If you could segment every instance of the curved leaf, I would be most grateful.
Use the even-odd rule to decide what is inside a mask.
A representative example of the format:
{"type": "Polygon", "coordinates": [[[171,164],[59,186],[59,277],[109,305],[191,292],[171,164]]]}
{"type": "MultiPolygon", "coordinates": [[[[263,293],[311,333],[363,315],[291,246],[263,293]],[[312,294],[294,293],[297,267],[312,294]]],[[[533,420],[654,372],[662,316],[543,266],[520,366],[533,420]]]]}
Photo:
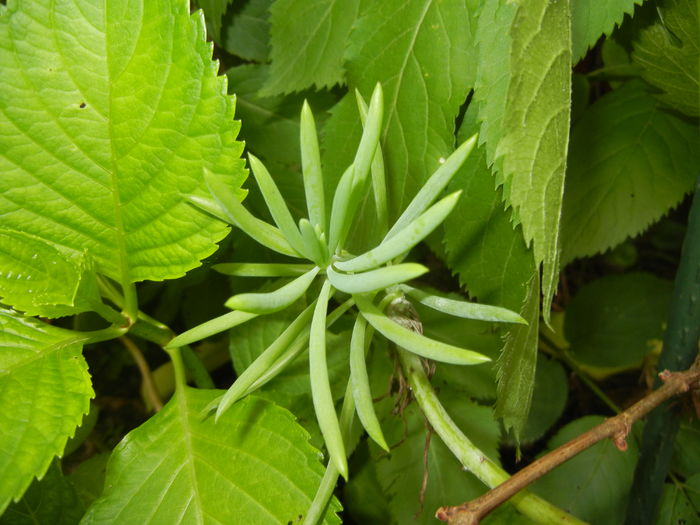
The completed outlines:
{"type": "Polygon", "coordinates": [[[246,293],[234,295],[224,304],[229,308],[259,314],[266,314],[275,312],[283,309],[289,306],[302,296],[309,287],[320,270],[318,267],[314,267],[303,275],[274,291],[266,293],[246,293]]]}
{"type": "Polygon", "coordinates": [[[5,228],[19,230],[76,251],[87,251],[98,271],[123,284],[148,279],[159,280],[181,276],[214,251],[229,229],[223,223],[191,207],[181,195],[205,192],[202,167],[223,176],[231,187],[238,188],[246,175],[240,157],[243,145],[235,140],[238,126],[233,120],[233,99],[226,95],[226,80],[217,76],[218,65],[212,61],[201,12],[190,15],[187,0],[127,1],[103,2],[84,8],[73,2],[10,2],[0,19],[0,174],[0,210],[5,228]]]}
{"type": "Polygon", "coordinates": [[[383,289],[415,278],[428,272],[428,270],[425,266],[415,263],[405,263],[396,265],[384,267],[366,272],[353,274],[345,274],[337,272],[330,266],[325,270],[328,278],[336,289],[350,294],[367,293],[383,289]]]}
{"type": "MultiPolygon", "coordinates": [[[[122,523],[156,524],[171,523],[224,523],[232,525],[294,523],[306,513],[323,473],[318,451],[309,444],[307,432],[296,423],[291,413],[269,402],[250,396],[234,406],[215,423],[213,418],[201,419],[201,412],[220,392],[185,388],[173,397],[163,410],[125,437],[114,451],[108,465],[104,495],[92,505],[81,523],[86,525],[122,523]]],[[[327,511],[325,523],[340,523],[335,513],[340,508],[334,502],[327,511]]]]}
{"type": "Polygon", "coordinates": [[[0,406],[5,407],[0,413],[0,508],[0,515],[12,499],[17,500],[25,491],[34,477],[43,477],[53,457],[62,453],[67,441],[89,410],[89,400],[94,395],[86,364],[81,354],[82,344],[70,341],[76,339],[75,334],[32,319],[20,317],[8,310],[0,310],[0,406]]]}

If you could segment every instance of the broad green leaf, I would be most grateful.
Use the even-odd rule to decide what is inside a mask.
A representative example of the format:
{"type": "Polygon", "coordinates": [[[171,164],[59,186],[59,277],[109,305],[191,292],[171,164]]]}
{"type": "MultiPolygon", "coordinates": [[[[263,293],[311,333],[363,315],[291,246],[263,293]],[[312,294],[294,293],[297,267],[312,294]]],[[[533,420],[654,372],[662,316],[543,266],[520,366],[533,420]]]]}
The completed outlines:
{"type": "Polygon", "coordinates": [[[0,515],[0,525],[74,525],[79,522],[85,510],[73,486],[63,475],[59,462],[54,461],[41,481],[35,480],[20,501],[9,506],[4,514],[0,515]]]}
{"type": "Polygon", "coordinates": [[[222,28],[221,45],[230,53],[248,61],[266,62],[269,56],[269,40],[270,36],[269,9],[274,0],[249,0],[234,17],[231,23],[222,28]]]}
{"type": "Polygon", "coordinates": [[[212,30],[212,38],[217,41],[219,41],[221,32],[222,18],[226,12],[228,5],[234,0],[198,0],[198,3],[205,15],[206,19],[209,23],[212,30]]]}
{"type": "Polygon", "coordinates": [[[604,251],[637,234],[679,202],[692,187],[700,160],[700,150],[697,146],[697,127],[663,110],[657,100],[638,82],[629,82],[599,99],[573,127],[562,221],[563,262],[604,251]]]}
{"type": "MultiPolygon", "coordinates": [[[[295,422],[292,413],[259,398],[249,397],[236,404],[215,423],[213,418],[201,419],[202,409],[221,392],[185,388],[174,396],[163,410],[125,437],[115,449],[108,465],[104,494],[89,509],[82,522],[87,525],[102,523],[134,523],[145,524],[180,523],[275,524],[293,522],[305,514],[323,473],[318,451],[308,444],[308,434],[295,422]]],[[[335,514],[340,508],[335,501],[328,510],[324,523],[340,523],[335,514]]]]}
{"type": "MultiPolygon", "coordinates": [[[[391,455],[383,454],[374,458],[377,478],[382,489],[394,522],[398,524],[413,523],[429,525],[435,523],[434,513],[438,507],[447,504],[456,504],[478,496],[486,490],[485,486],[470,473],[465,471],[437,435],[432,434],[428,444],[426,440],[427,429],[424,416],[414,402],[400,414],[383,421],[388,442],[393,447],[391,455]],[[423,461],[427,446],[427,482],[425,498],[421,506],[420,495],[426,466],[423,461]]],[[[467,400],[461,395],[447,389],[440,393],[441,401],[463,431],[489,458],[498,459],[497,445],[500,429],[490,408],[477,405],[467,400]]]]}
{"type": "Polygon", "coordinates": [[[90,398],[94,395],[86,364],[81,353],[82,346],[76,334],[5,310],[0,310],[0,406],[5,407],[0,414],[0,515],[11,500],[18,500],[35,477],[43,477],[53,457],[62,454],[67,441],[88,411],[90,398]]]}
{"type": "Polygon", "coordinates": [[[682,420],[674,444],[674,450],[672,462],[672,470],[687,478],[700,471],[700,449],[696,446],[700,439],[700,420],[694,418],[691,422],[682,420]]]}
{"type": "Polygon", "coordinates": [[[503,123],[504,136],[499,140],[495,155],[502,158],[504,195],[522,225],[523,236],[528,244],[532,243],[536,265],[542,263],[542,310],[545,320],[549,318],[550,305],[558,283],[559,263],[559,233],[569,132],[571,85],[571,45],[569,0],[555,0],[547,2],[527,2],[519,5],[511,29],[512,46],[510,52],[512,69],[503,123]]]}
{"type": "Polygon", "coordinates": [[[597,369],[601,374],[639,367],[653,347],[655,342],[662,339],[673,287],[672,282],[647,273],[631,273],[622,275],[609,275],[596,280],[582,287],[570,302],[565,319],[565,335],[571,346],[572,355],[579,363],[597,369]]]}
{"type": "Polygon", "coordinates": [[[329,88],[344,82],[343,55],[349,34],[358,12],[360,2],[356,0],[277,0],[270,9],[271,37],[271,64],[270,77],[262,93],[269,95],[299,91],[314,86],[318,89],[329,88]]]}
{"type": "Polygon", "coordinates": [[[468,350],[428,338],[405,327],[386,316],[373,305],[370,299],[359,295],[355,297],[356,303],[363,316],[377,331],[396,344],[409,351],[426,358],[452,364],[473,365],[491,361],[488,357],[471,350],[468,350]]]}
{"type": "Polygon", "coordinates": [[[660,17],[656,23],[643,29],[639,38],[634,41],[633,61],[641,66],[643,79],[665,92],[658,97],[672,108],[694,117],[700,116],[699,70],[700,50],[700,36],[697,5],[687,0],[665,0],[658,5],[660,17]]]}
{"type": "Polygon", "coordinates": [[[577,63],[584,57],[588,50],[594,46],[601,36],[609,36],[617,25],[618,27],[622,22],[624,15],[633,15],[635,5],[641,5],[645,0],[604,0],[600,1],[590,0],[571,0],[571,26],[573,63],[577,63]]]}
{"type": "MultiPolygon", "coordinates": [[[[381,82],[384,92],[384,141],[382,145],[389,189],[388,196],[390,221],[395,219],[420,186],[439,165],[439,160],[448,156],[454,146],[454,121],[472,83],[476,57],[471,51],[471,19],[466,3],[452,0],[443,2],[389,0],[381,2],[373,2],[364,9],[351,34],[349,47],[346,55],[349,87],[358,89],[366,98],[377,82],[381,82]]],[[[346,124],[336,123],[332,137],[327,136],[326,148],[333,150],[347,140],[346,124]]],[[[342,168],[331,175],[336,180],[350,159],[332,162],[342,168]]],[[[346,155],[341,148],[336,155],[346,155]]]]}
{"type": "Polygon", "coordinates": [[[700,525],[700,515],[699,510],[692,502],[683,486],[679,484],[664,483],[663,490],[659,504],[659,508],[655,525],[675,525],[679,524],[688,525],[700,525]]]}
{"type": "Polygon", "coordinates": [[[4,304],[10,305],[28,315],[42,315],[48,317],[55,317],[93,310],[101,301],[95,277],[83,253],[60,251],[58,247],[36,237],[20,232],[8,230],[0,230],[0,296],[4,304]]]}
{"type": "MultiPolygon", "coordinates": [[[[616,525],[623,522],[629,489],[631,485],[638,452],[635,440],[630,436],[627,441],[628,449],[624,452],[619,451],[609,439],[597,443],[547,474],[530,486],[534,492],[580,519],[598,525],[616,525]]],[[[552,450],[602,422],[604,418],[597,416],[586,416],[567,425],[548,442],[548,450],[552,450]]]]}
{"type": "Polygon", "coordinates": [[[539,276],[536,272],[532,277],[528,287],[528,293],[520,310],[522,317],[529,321],[527,326],[516,325],[507,333],[504,347],[497,363],[497,400],[495,410],[496,415],[502,418],[507,429],[512,428],[518,437],[524,428],[531,403],[534,387],[537,357],[539,326],[539,292],[540,288],[539,276]]]}
{"type": "Polygon", "coordinates": [[[214,251],[229,229],[223,223],[191,207],[180,195],[205,192],[202,167],[221,175],[233,189],[239,187],[245,176],[240,156],[243,145],[235,140],[238,126],[233,120],[233,99],[225,94],[225,79],[218,77],[200,12],[190,16],[188,1],[113,1],[82,9],[76,2],[11,2],[0,19],[0,169],[0,211],[4,227],[24,232],[81,253],[85,250],[99,271],[123,285],[144,279],[159,280],[181,276],[214,251]]]}

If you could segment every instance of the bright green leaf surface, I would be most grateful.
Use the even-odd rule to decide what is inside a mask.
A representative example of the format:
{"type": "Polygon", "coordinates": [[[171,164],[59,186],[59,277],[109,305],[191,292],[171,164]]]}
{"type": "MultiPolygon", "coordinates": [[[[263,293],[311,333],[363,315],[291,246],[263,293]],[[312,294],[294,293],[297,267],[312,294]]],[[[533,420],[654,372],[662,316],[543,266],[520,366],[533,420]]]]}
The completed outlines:
{"type": "Polygon", "coordinates": [[[581,363],[595,368],[616,370],[633,368],[641,365],[645,357],[653,348],[655,339],[658,343],[663,337],[663,328],[667,318],[673,283],[646,273],[632,273],[621,275],[609,275],[596,280],[581,288],[568,306],[565,321],[565,333],[575,359],[581,363]]]}
{"type": "Polygon", "coordinates": [[[74,525],[78,523],[84,513],[84,509],[72,484],[64,477],[59,462],[54,462],[41,481],[35,480],[19,502],[9,506],[5,513],[0,516],[0,525],[74,525]]]}
{"type": "MultiPolygon", "coordinates": [[[[213,418],[201,419],[203,408],[222,392],[197,390],[186,387],[173,398],[164,409],[138,428],[127,435],[114,451],[108,465],[105,494],[90,507],[83,521],[85,525],[101,523],[130,523],[149,524],[178,523],[275,524],[293,522],[305,514],[323,473],[318,451],[308,444],[308,434],[295,422],[292,414],[264,400],[249,397],[236,404],[215,423],[213,418]]],[[[326,523],[340,523],[335,514],[339,506],[334,502],[326,515],[326,523]]]]}
{"type": "Polygon", "coordinates": [[[503,157],[504,195],[522,224],[523,234],[527,243],[532,242],[536,264],[543,263],[542,279],[543,315],[548,320],[551,301],[558,283],[559,261],[559,232],[569,134],[571,84],[571,66],[569,0],[554,0],[547,2],[530,2],[521,4],[515,16],[511,30],[511,77],[503,123],[505,134],[497,146],[496,157],[503,157]]]}
{"type": "Polygon", "coordinates": [[[644,0],[571,0],[571,16],[572,48],[573,62],[577,63],[598,40],[602,35],[609,36],[617,25],[621,24],[625,14],[632,14],[636,5],[641,5],[644,0]]]}
{"type": "Polygon", "coordinates": [[[20,317],[6,310],[0,310],[0,406],[5,407],[0,413],[0,506],[0,515],[11,499],[19,498],[35,476],[43,477],[53,457],[62,453],[67,441],[89,409],[89,400],[93,395],[90,378],[78,343],[69,343],[75,334],[32,319],[20,317]]]}
{"type": "Polygon", "coordinates": [[[225,94],[225,80],[218,77],[210,46],[206,43],[202,13],[190,15],[188,1],[116,1],[81,7],[72,2],[12,2],[0,20],[0,192],[0,210],[4,227],[29,233],[72,250],[85,251],[96,262],[97,270],[124,284],[145,279],[158,280],[180,276],[216,249],[216,243],[228,232],[225,225],[187,204],[180,194],[203,193],[202,167],[221,175],[236,189],[245,177],[240,156],[242,145],[235,140],[238,125],[233,122],[233,100],[225,94]]]}
{"type": "Polygon", "coordinates": [[[634,42],[633,60],[642,67],[642,75],[644,79],[665,92],[659,97],[674,109],[695,117],[700,116],[699,83],[700,33],[698,22],[698,6],[689,0],[667,0],[659,3],[659,9],[663,19],[642,31],[640,37],[634,42]]]}
{"type": "Polygon", "coordinates": [[[344,81],[343,55],[352,24],[355,20],[359,6],[359,0],[278,0],[271,6],[271,73],[264,90],[266,95],[295,92],[314,86],[319,89],[331,87],[344,81]]]}
{"type": "MultiPolygon", "coordinates": [[[[628,439],[628,449],[621,453],[610,440],[601,441],[571,459],[543,477],[531,486],[534,492],[582,520],[599,525],[618,525],[624,521],[626,500],[632,480],[638,451],[636,443],[630,435],[628,439]]],[[[587,416],[565,426],[548,444],[548,449],[552,450],[603,421],[603,417],[587,416]]]]}
{"type": "Polygon", "coordinates": [[[7,230],[0,230],[0,295],[4,304],[10,305],[28,315],[43,315],[49,317],[73,314],[94,309],[92,305],[101,303],[94,275],[91,272],[83,254],[74,252],[62,252],[54,246],[38,238],[19,232],[7,230]]]}
{"type": "Polygon", "coordinates": [[[700,160],[700,150],[697,146],[697,127],[663,110],[653,96],[647,92],[641,83],[630,82],[599,99],[573,127],[562,221],[563,262],[568,262],[577,257],[588,256],[604,251],[637,234],[679,202],[692,187],[700,160]]]}
{"type": "Polygon", "coordinates": [[[269,34],[270,30],[269,15],[269,9],[274,0],[249,0],[233,19],[231,24],[223,28],[221,42],[222,46],[230,53],[250,61],[265,62],[269,55],[269,34]]]}
{"type": "MultiPolygon", "coordinates": [[[[475,56],[471,51],[471,20],[465,3],[452,0],[446,2],[390,0],[372,3],[363,12],[352,32],[347,56],[348,80],[351,88],[358,88],[366,98],[379,80],[384,90],[384,138],[383,149],[387,174],[390,221],[394,219],[427,178],[439,165],[439,159],[446,157],[454,148],[454,121],[473,81],[475,56]]],[[[348,139],[345,129],[339,125],[325,148],[334,149],[348,139]]],[[[338,163],[342,169],[349,164],[350,158],[338,163]]]]}

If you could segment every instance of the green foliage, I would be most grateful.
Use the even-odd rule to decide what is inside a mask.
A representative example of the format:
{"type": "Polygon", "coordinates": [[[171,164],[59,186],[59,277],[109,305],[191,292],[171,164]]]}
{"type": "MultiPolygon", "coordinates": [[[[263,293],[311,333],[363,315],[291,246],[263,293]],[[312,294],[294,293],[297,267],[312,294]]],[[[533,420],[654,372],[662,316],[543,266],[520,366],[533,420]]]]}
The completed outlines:
{"type": "MultiPolygon", "coordinates": [[[[649,378],[665,330],[672,278],[680,258],[688,194],[698,168],[698,5],[686,0],[421,1],[257,0],[118,0],[96,3],[13,0],[0,6],[0,431],[0,523],[340,523],[341,503],[331,496],[341,474],[343,518],[360,523],[432,523],[437,506],[461,503],[507,477],[497,461],[534,457],[591,427],[602,407],[615,408],[640,395],[638,377],[649,378]],[[243,148],[245,143],[252,176],[246,190],[243,148]],[[150,418],[146,410],[159,405],[158,394],[166,406],[150,418]]],[[[582,520],[621,524],[637,450],[633,437],[625,455],[603,442],[538,481],[534,491],[582,520]]],[[[695,522],[700,493],[697,421],[681,421],[658,523],[695,522]]],[[[578,522],[530,493],[491,513],[484,523],[578,522]]]]}

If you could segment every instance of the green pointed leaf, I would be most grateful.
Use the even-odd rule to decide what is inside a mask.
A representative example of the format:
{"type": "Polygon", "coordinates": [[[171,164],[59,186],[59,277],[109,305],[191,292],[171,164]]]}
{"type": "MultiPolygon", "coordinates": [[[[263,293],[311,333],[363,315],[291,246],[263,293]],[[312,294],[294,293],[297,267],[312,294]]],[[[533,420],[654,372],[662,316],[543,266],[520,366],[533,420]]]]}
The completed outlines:
{"type": "MultiPolygon", "coordinates": [[[[621,453],[610,440],[600,441],[594,445],[547,474],[531,486],[533,491],[559,507],[566,509],[575,516],[587,522],[603,525],[616,525],[624,521],[628,493],[631,486],[638,451],[635,440],[631,435],[627,441],[629,449],[621,453]]],[[[561,430],[548,442],[548,450],[552,450],[602,422],[604,418],[597,416],[588,416],[571,422],[561,430]]]]}
{"type": "Polygon", "coordinates": [[[0,310],[0,406],[6,407],[0,414],[0,515],[10,501],[19,499],[35,477],[43,477],[53,457],[62,454],[67,441],[88,411],[90,398],[94,395],[86,364],[81,353],[82,345],[76,341],[76,334],[5,310],[0,310]]]}
{"type": "Polygon", "coordinates": [[[452,316],[487,321],[527,324],[527,321],[513,311],[504,308],[465,301],[460,301],[434,294],[406,285],[400,285],[400,290],[422,304],[429,307],[452,316]]]}
{"type": "Polygon", "coordinates": [[[234,18],[231,24],[224,28],[220,44],[230,53],[248,61],[267,62],[269,54],[269,40],[270,36],[269,9],[274,0],[249,0],[234,18]]]}
{"type": "Polygon", "coordinates": [[[94,310],[101,302],[94,274],[83,253],[61,251],[56,247],[39,238],[20,232],[8,230],[0,230],[0,296],[4,304],[10,305],[28,315],[40,315],[48,317],[56,317],[94,310]]]}
{"type": "Polygon", "coordinates": [[[41,481],[35,480],[19,502],[11,505],[7,509],[0,517],[0,525],[75,525],[79,522],[85,511],[72,484],[63,476],[59,461],[54,461],[41,481]]]}
{"type": "Polygon", "coordinates": [[[303,275],[274,291],[266,293],[247,293],[234,295],[225,303],[228,308],[259,314],[266,314],[275,312],[288,307],[302,296],[310,286],[319,271],[319,267],[314,267],[303,275]]]}
{"type": "Polygon", "coordinates": [[[336,289],[351,294],[369,293],[387,288],[394,285],[414,279],[428,272],[428,268],[422,265],[415,263],[403,263],[398,265],[388,266],[366,272],[353,274],[345,274],[337,272],[330,266],[326,269],[326,273],[329,280],[336,289]]]}
{"type": "MultiPolygon", "coordinates": [[[[448,2],[387,0],[368,4],[353,28],[346,57],[349,87],[358,89],[366,97],[380,81],[385,94],[383,149],[389,192],[388,196],[390,221],[395,219],[429,176],[454,148],[454,121],[473,82],[476,57],[472,50],[472,18],[465,2],[448,2]]],[[[340,147],[347,137],[345,127],[339,127],[326,147],[340,147]]],[[[344,159],[339,166],[346,167],[350,159],[344,159]]]]}
{"type": "Polygon", "coordinates": [[[246,322],[258,316],[260,314],[240,311],[234,311],[209,320],[186,331],[171,340],[165,348],[175,348],[193,343],[222,332],[246,322]]]}
{"type": "Polygon", "coordinates": [[[629,82],[600,99],[586,112],[573,128],[562,222],[563,261],[568,262],[577,257],[588,256],[604,251],[641,232],[680,201],[686,193],[692,189],[700,159],[700,150],[697,146],[697,127],[663,110],[657,100],[638,82],[629,82]]]}
{"type": "Polygon", "coordinates": [[[601,36],[609,36],[613,31],[615,27],[621,25],[624,16],[633,14],[635,6],[643,4],[644,0],[571,0],[571,26],[573,63],[577,63],[584,57],[588,50],[594,46],[601,36]]]}
{"type": "Polygon", "coordinates": [[[660,3],[658,9],[662,17],[654,24],[643,29],[639,38],[634,41],[633,61],[642,67],[642,77],[650,83],[664,92],[659,98],[673,108],[688,115],[696,117],[700,116],[699,72],[700,50],[700,31],[698,23],[698,10],[696,5],[686,0],[667,0],[660,3]]]}
{"type": "Polygon", "coordinates": [[[216,243],[228,233],[225,225],[189,205],[181,195],[206,193],[201,171],[203,167],[221,175],[232,188],[238,188],[246,176],[240,158],[243,145],[235,140],[238,126],[233,120],[233,99],[225,94],[225,79],[217,77],[217,64],[211,60],[211,46],[206,42],[202,13],[190,15],[188,1],[139,1],[129,3],[109,1],[84,10],[76,3],[12,2],[0,19],[0,173],[0,211],[4,227],[28,233],[78,252],[86,251],[99,272],[123,284],[148,279],[159,280],[181,276],[216,249],[216,243]]]}
{"type": "Polygon", "coordinates": [[[198,4],[204,12],[206,18],[209,23],[213,33],[211,35],[214,40],[218,41],[220,40],[222,19],[229,5],[234,0],[198,0],[198,4]]]}
{"type": "Polygon", "coordinates": [[[569,139],[571,81],[571,45],[569,0],[556,0],[548,2],[525,3],[519,6],[511,28],[511,77],[503,123],[505,134],[498,144],[495,155],[502,158],[505,198],[512,206],[522,225],[523,234],[527,243],[532,243],[536,264],[543,264],[542,278],[543,316],[548,320],[551,302],[558,282],[559,266],[559,234],[567,151],[569,139]]]}
{"type": "Polygon", "coordinates": [[[313,264],[263,263],[222,263],[211,266],[213,269],[225,275],[248,277],[297,277],[302,275],[313,269],[313,264]]]}
{"type": "Polygon", "coordinates": [[[272,65],[269,80],[263,91],[267,95],[299,91],[313,86],[317,89],[329,88],[344,81],[343,57],[348,37],[360,5],[359,0],[278,0],[271,6],[271,53],[272,65]]]}
{"type": "Polygon", "coordinates": [[[379,332],[391,341],[409,351],[426,358],[447,363],[463,365],[472,365],[490,361],[490,358],[476,352],[440,342],[426,337],[402,326],[379,311],[366,296],[355,296],[356,303],[364,318],[379,332]]]}
{"type": "Polygon", "coordinates": [[[336,262],[335,266],[340,270],[358,272],[375,268],[407,252],[419,243],[441,224],[453,209],[462,192],[457,191],[451,194],[434,205],[395,234],[371,250],[350,260],[336,262]]]}
{"type": "Polygon", "coordinates": [[[315,122],[310,106],[305,100],[302,110],[300,121],[300,136],[302,167],[302,171],[304,178],[304,185],[309,219],[314,226],[318,225],[322,232],[326,230],[325,198],[319,146],[315,122]]]}
{"type": "MultiPolygon", "coordinates": [[[[293,522],[306,513],[323,473],[318,451],[308,444],[308,435],[295,421],[291,413],[267,401],[250,397],[235,405],[215,423],[213,418],[202,419],[200,415],[205,406],[221,392],[197,390],[186,387],[174,396],[164,409],[128,435],[115,449],[108,465],[104,495],[91,506],[81,524],[131,523],[148,524],[178,523],[275,524],[293,522]],[[259,476],[262,469],[266,476],[259,476]]],[[[327,512],[325,523],[340,523],[336,514],[340,507],[334,501],[327,512]]]]}

